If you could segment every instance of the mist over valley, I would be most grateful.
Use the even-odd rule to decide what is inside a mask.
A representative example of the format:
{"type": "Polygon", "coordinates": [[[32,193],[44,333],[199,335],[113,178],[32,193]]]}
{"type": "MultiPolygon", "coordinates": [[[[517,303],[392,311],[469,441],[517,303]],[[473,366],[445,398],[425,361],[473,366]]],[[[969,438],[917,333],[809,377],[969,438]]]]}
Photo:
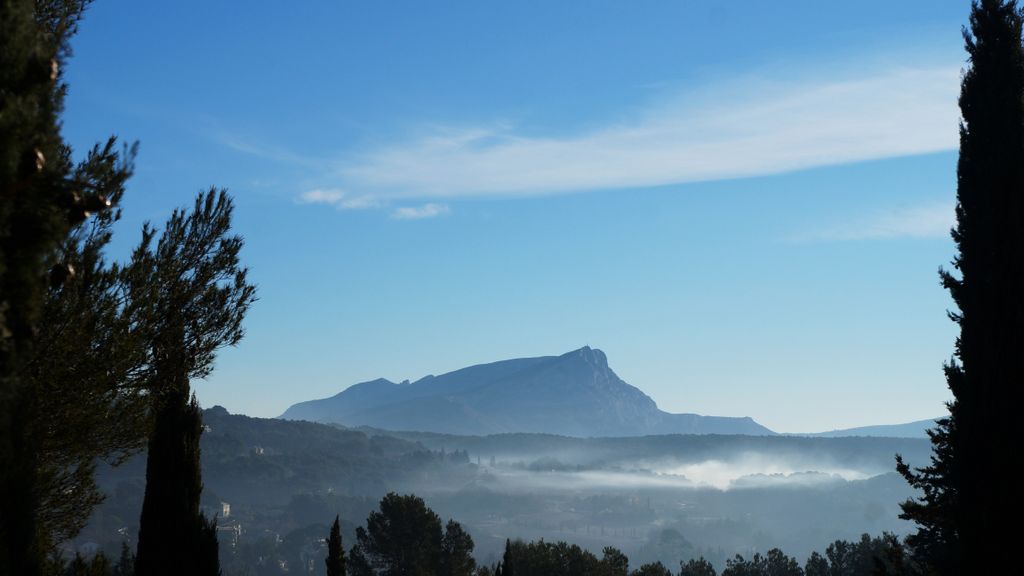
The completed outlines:
{"type": "MultiPolygon", "coordinates": [[[[289,547],[311,546],[335,513],[341,516],[344,538],[354,541],[354,530],[387,492],[416,493],[444,518],[456,518],[476,541],[476,556],[485,563],[498,560],[506,539],[568,541],[599,553],[604,546],[616,546],[638,562],[659,560],[669,566],[700,555],[720,564],[737,552],[746,555],[778,546],[799,557],[839,539],[855,540],[863,533],[907,533],[909,524],[897,519],[898,505],[913,492],[895,472],[893,456],[898,452],[914,464],[928,460],[929,442],[920,438],[755,436],[714,434],[578,438],[554,434],[514,433],[475,436],[387,430],[233,415],[219,406],[205,411],[202,441],[203,508],[220,516],[221,540],[288,554],[289,547]],[[230,515],[223,516],[223,503],[230,505],[230,515]]],[[[108,497],[76,542],[93,542],[109,547],[134,534],[144,486],[143,454],[120,468],[104,470],[99,478],[108,497]]]]}

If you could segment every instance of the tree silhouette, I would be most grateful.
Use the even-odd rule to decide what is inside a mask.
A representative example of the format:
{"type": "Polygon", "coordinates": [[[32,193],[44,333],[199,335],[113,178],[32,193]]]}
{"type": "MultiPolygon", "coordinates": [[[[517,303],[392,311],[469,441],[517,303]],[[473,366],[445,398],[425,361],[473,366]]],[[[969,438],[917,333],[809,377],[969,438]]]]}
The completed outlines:
{"type": "Polygon", "coordinates": [[[830,569],[829,562],[816,551],[814,551],[808,558],[804,568],[805,576],[832,576],[830,569]]]}
{"type": "Polygon", "coordinates": [[[691,559],[687,562],[680,564],[680,569],[679,576],[717,576],[716,570],[710,562],[702,557],[698,559],[691,559]]]}
{"type": "Polygon", "coordinates": [[[340,529],[339,517],[337,515],[330,529],[329,536],[327,540],[328,552],[327,556],[325,560],[327,576],[346,576],[346,564],[340,529]]]}
{"type": "Polygon", "coordinates": [[[727,568],[722,572],[722,576],[803,576],[803,572],[795,559],[787,556],[780,549],[770,549],[764,557],[756,552],[750,560],[745,560],[742,556],[738,555],[726,562],[727,568]]]}
{"type": "Polygon", "coordinates": [[[390,492],[381,500],[378,511],[372,512],[367,519],[366,529],[357,528],[357,542],[361,553],[376,573],[387,576],[411,575],[434,576],[440,568],[442,538],[441,519],[427,507],[422,499],[414,495],[400,495],[390,492]]]}
{"type": "MultiPolygon", "coordinates": [[[[120,217],[120,209],[105,210],[73,227],[57,252],[57,259],[76,271],[59,289],[48,289],[36,327],[36,343],[24,366],[23,377],[27,387],[33,391],[38,412],[52,423],[37,431],[39,456],[36,481],[39,498],[38,518],[44,542],[55,543],[70,539],[83,527],[96,504],[104,498],[94,480],[95,467],[100,460],[117,465],[144,446],[149,427],[148,399],[143,386],[147,362],[144,341],[132,327],[134,314],[122,299],[121,266],[107,262],[104,252],[111,239],[113,227],[120,217]]],[[[94,147],[72,173],[72,181],[93,183],[115,207],[120,202],[135,153],[134,146],[118,151],[113,137],[102,146],[94,147]]]]}
{"type": "Polygon", "coordinates": [[[646,563],[630,573],[630,576],[672,576],[672,573],[660,562],[646,563]]]}
{"type": "Polygon", "coordinates": [[[502,576],[626,576],[628,567],[628,558],[617,549],[612,547],[605,547],[602,559],[598,559],[595,555],[575,544],[571,544],[561,541],[554,543],[541,541],[529,542],[507,540],[504,555],[496,573],[502,576]]]}
{"type": "Polygon", "coordinates": [[[1020,263],[1024,262],[1024,60],[1021,43],[1022,18],[1015,1],[983,0],[972,4],[969,29],[964,34],[970,64],[962,79],[960,101],[961,115],[957,195],[957,223],[952,235],[959,251],[952,264],[960,276],[941,270],[942,284],[948,289],[959,311],[948,314],[960,327],[954,357],[945,367],[946,380],[954,398],[948,405],[950,413],[931,433],[933,455],[929,465],[913,471],[899,458],[898,469],[923,496],[904,503],[902,517],[917,522],[919,531],[907,538],[918,561],[935,574],[964,574],[967,564],[980,573],[982,565],[1012,566],[1013,533],[998,526],[994,518],[1015,517],[1019,506],[1018,481],[1011,468],[1019,444],[1018,415],[1024,371],[1024,274],[1020,263]]]}
{"type": "Polygon", "coordinates": [[[190,391],[190,379],[208,376],[218,348],[236,344],[242,337],[241,321],[255,297],[255,288],[246,281],[246,270],[239,266],[238,255],[243,239],[229,235],[233,204],[225,192],[212,189],[198,196],[192,211],[175,210],[155,245],[156,230],[148,225],[143,228],[143,239],[132,255],[128,278],[129,297],[145,320],[137,325],[148,341],[153,380],[149,383],[155,417],[154,427],[148,443],[146,488],[141,515],[136,570],[140,576],[155,574],[209,574],[208,552],[211,528],[198,509],[201,486],[199,439],[202,431],[201,411],[190,391]]]}
{"type": "Polygon", "coordinates": [[[358,543],[353,545],[349,552],[347,564],[348,571],[350,576],[374,576],[375,572],[368,559],[363,553],[358,543]]]}
{"type": "Polygon", "coordinates": [[[75,272],[67,263],[55,260],[58,248],[71,226],[109,205],[92,181],[76,181],[69,150],[60,136],[59,116],[62,110],[65,87],[61,81],[61,66],[69,52],[68,41],[75,31],[86,1],[64,0],[10,0],[0,3],[0,495],[0,573],[34,576],[43,570],[42,556],[49,544],[38,519],[42,497],[39,480],[41,423],[38,391],[25,372],[37,344],[38,320],[47,290],[58,290],[75,272]]]}
{"type": "Polygon", "coordinates": [[[476,563],[472,555],[474,543],[470,535],[464,531],[460,524],[450,519],[446,525],[442,540],[439,576],[472,576],[476,569],[476,563]]]}

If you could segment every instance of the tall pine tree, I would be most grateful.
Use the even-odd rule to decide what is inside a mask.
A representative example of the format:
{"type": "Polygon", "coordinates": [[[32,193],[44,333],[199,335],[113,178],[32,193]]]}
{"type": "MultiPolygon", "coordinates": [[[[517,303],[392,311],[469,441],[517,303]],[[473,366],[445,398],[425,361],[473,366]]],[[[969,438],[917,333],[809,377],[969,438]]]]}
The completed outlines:
{"type": "Polygon", "coordinates": [[[934,451],[930,466],[911,471],[901,460],[898,468],[911,483],[923,491],[922,498],[904,503],[902,517],[918,522],[919,531],[907,539],[927,571],[939,574],[986,573],[985,566],[1013,566],[1015,533],[998,524],[997,519],[1019,517],[1019,481],[1012,470],[1019,447],[1019,414],[1024,376],[1024,55],[1022,51],[1022,15],[1014,0],[982,0],[972,4],[969,30],[964,33],[970,64],[962,79],[960,101],[961,115],[957,200],[957,224],[952,234],[959,251],[952,264],[960,274],[941,271],[943,284],[949,291],[959,311],[949,315],[961,327],[953,358],[944,369],[954,399],[949,404],[950,414],[931,435],[934,451]]]}
{"type": "Polygon", "coordinates": [[[236,344],[243,336],[241,321],[255,297],[255,289],[246,281],[246,270],[238,264],[242,238],[229,234],[233,204],[225,192],[212,189],[198,197],[192,211],[177,210],[172,214],[154,247],[155,230],[147,225],[129,267],[129,296],[146,320],[139,323],[140,329],[148,330],[152,368],[151,392],[154,401],[155,423],[148,445],[146,487],[140,524],[136,571],[139,576],[171,574],[217,575],[215,530],[198,509],[202,487],[200,465],[201,410],[190,392],[190,379],[209,375],[218,348],[236,344]]]}

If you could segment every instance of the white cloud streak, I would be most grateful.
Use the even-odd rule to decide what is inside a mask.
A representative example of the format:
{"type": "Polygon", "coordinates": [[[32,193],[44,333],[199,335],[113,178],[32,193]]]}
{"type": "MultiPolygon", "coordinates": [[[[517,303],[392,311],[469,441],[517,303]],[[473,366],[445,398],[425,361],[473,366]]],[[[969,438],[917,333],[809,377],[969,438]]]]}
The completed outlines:
{"type": "Polygon", "coordinates": [[[394,219],[405,220],[426,219],[449,214],[450,210],[448,206],[443,204],[428,203],[421,206],[409,207],[398,207],[392,211],[391,216],[394,219]]]}
{"type": "Polygon", "coordinates": [[[345,195],[343,191],[334,189],[315,189],[300,194],[300,203],[309,204],[325,204],[334,205],[340,203],[345,195]]]}
{"type": "Polygon", "coordinates": [[[342,210],[354,210],[372,208],[379,206],[379,202],[376,198],[368,196],[352,196],[340,189],[314,189],[301,194],[298,201],[303,204],[322,204],[331,205],[342,210]]]}
{"type": "Polygon", "coordinates": [[[821,166],[955,149],[957,142],[959,68],[953,67],[895,68],[850,79],[780,84],[753,80],[735,82],[729,87],[707,87],[699,98],[692,95],[646,107],[631,119],[588,131],[556,137],[531,137],[503,125],[437,129],[426,135],[384,145],[350,161],[337,162],[334,173],[342,186],[383,200],[456,198],[498,196],[524,196],[619,188],[645,187],[773,174],[821,166]]]}
{"type": "Polygon", "coordinates": [[[925,204],[880,211],[870,216],[824,229],[796,238],[797,241],[858,241],[901,238],[933,238],[948,237],[951,228],[955,223],[955,209],[952,203],[937,202],[925,204]]]}

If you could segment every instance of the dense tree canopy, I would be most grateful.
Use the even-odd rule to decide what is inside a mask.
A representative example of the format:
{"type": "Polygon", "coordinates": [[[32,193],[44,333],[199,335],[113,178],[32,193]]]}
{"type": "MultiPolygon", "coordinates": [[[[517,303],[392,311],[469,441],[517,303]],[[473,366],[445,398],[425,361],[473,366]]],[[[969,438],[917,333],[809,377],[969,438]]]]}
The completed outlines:
{"type": "MultiPolygon", "coordinates": [[[[132,328],[139,322],[125,296],[121,267],[107,262],[104,251],[112,236],[111,228],[120,216],[120,209],[104,211],[74,227],[59,250],[59,260],[76,271],[61,286],[48,290],[38,323],[37,343],[24,369],[24,379],[37,398],[39,412],[49,423],[39,430],[38,486],[40,493],[39,521],[46,541],[56,543],[74,536],[102,497],[92,477],[98,460],[118,464],[143,446],[148,427],[148,400],[145,393],[147,358],[141,332],[132,328]]],[[[73,173],[76,181],[89,181],[107,192],[107,198],[116,205],[122,195],[135,149],[131,148],[118,152],[114,138],[93,149],[73,173]]]]}
{"type": "Polygon", "coordinates": [[[90,162],[76,168],[70,158],[70,151],[61,138],[59,117],[62,110],[65,88],[61,80],[62,65],[69,53],[68,42],[87,3],[83,0],[11,0],[0,3],[0,495],[0,573],[37,574],[42,570],[42,556],[48,548],[53,518],[39,514],[54,486],[73,487],[76,479],[89,474],[88,470],[74,470],[62,477],[41,453],[55,434],[43,416],[42,394],[27,371],[38,350],[41,317],[48,290],[59,290],[76,274],[73,266],[59,258],[61,246],[71,228],[95,212],[103,211],[110,205],[106,195],[118,187],[116,174],[124,173],[124,168],[99,173],[90,162]],[[114,175],[113,183],[104,177],[114,175]]]}
{"type": "Polygon", "coordinates": [[[569,544],[565,542],[550,543],[543,540],[529,543],[518,540],[507,542],[500,569],[503,576],[627,576],[628,558],[615,548],[607,547],[603,550],[603,555],[600,560],[592,553],[575,544],[569,544]]]}
{"type": "Polygon", "coordinates": [[[917,522],[920,530],[908,539],[917,557],[932,573],[965,574],[967,564],[980,572],[984,562],[994,566],[1011,566],[1014,549],[1011,533],[993,521],[999,517],[1015,518],[1020,508],[1018,484],[1011,455],[1017,454],[1019,433],[1016,422],[1021,401],[1021,383],[1024,379],[1024,268],[1020,267],[1024,259],[1024,57],[1021,12],[1014,0],[982,0],[972,4],[969,29],[964,33],[970,65],[963,75],[959,102],[962,116],[957,183],[957,224],[952,234],[959,251],[952,264],[959,274],[941,271],[942,281],[959,309],[949,315],[960,327],[954,357],[945,368],[947,383],[955,399],[949,404],[950,414],[932,434],[934,454],[930,465],[913,472],[900,460],[899,469],[924,495],[905,504],[903,517],[917,522]]]}
{"type": "Polygon", "coordinates": [[[630,576],[672,576],[671,571],[666,568],[661,562],[646,563],[630,573],[630,576]]]}
{"type": "Polygon", "coordinates": [[[692,559],[682,564],[681,562],[679,576],[717,576],[714,568],[711,563],[703,558],[692,559]]]}
{"type": "Polygon", "coordinates": [[[803,572],[796,559],[788,556],[778,549],[770,549],[765,556],[756,552],[751,559],[746,560],[738,554],[735,558],[727,560],[727,565],[721,576],[803,576],[803,572]]]}
{"type": "Polygon", "coordinates": [[[210,523],[198,512],[201,489],[199,439],[202,432],[201,412],[193,396],[190,400],[190,379],[209,375],[218,348],[238,343],[243,334],[241,322],[255,298],[255,288],[246,281],[246,270],[238,264],[242,238],[229,234],[233,204],[225,192],[212,189],[198,196],[191,211],[175,210],[155,245],[156,229],[145,225],[141,242],[132,255],[126,282],[128,297],[145,320],[134,327],[144,337],[151,368],[147,385],[154,415],[154,426],[148,442],[146,488],[141,517],[136,568],[139,575],[186,573],[216,575],[216,535],[210,523]]]}
{"type": "Polygon", "coordinates": [[[457,522],[449,521],[443,532],[440,517],[426,506],[422,499],[414,495],[401,495],[390,493],[381,500],[378,511],[372,512],[367,519],[366,527],[357,529],[357,543],[349,554],[349,572],[355,576],[371,574],[386,576],[427,576],[472,574],[475,568],[472,552],[474,547],[472,539],[457,522]]]}

